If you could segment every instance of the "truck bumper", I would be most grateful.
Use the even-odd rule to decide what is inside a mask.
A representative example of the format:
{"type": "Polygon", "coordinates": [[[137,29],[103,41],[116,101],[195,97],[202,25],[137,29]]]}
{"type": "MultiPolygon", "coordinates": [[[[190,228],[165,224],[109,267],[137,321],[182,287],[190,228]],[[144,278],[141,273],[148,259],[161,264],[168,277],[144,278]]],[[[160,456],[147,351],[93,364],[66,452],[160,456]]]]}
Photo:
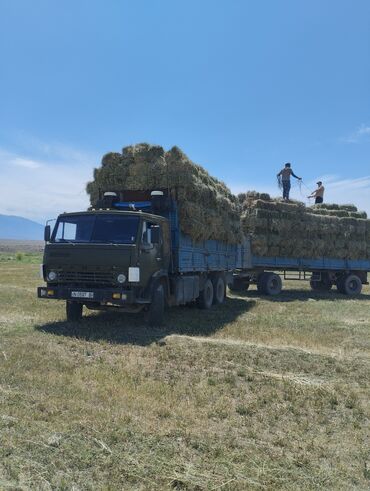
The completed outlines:
{"type": "Polygon", "coordinates": [[[82,288],[56,285],[51,286],[39,287],[37,289],[37,297],[43,299],[47,299],[68,300],[86,304],[114,305],[119,306],[138,304],[145,304],[150,302],[148,300],[137,297],[135,290],[127,290],[115,288],[82,288]]]}

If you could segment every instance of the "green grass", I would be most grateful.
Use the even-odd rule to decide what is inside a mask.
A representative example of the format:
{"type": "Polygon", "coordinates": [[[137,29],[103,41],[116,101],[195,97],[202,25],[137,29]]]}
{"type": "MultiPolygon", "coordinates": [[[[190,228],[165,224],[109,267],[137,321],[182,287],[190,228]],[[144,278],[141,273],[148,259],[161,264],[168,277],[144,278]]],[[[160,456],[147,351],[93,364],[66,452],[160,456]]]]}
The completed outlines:
{"type": "Polygon", "coordinates": [[[149,329],[141,316],[87,313],[81,324],[66,324],[63,303],[35,299],[35,289],[38,284],[38,255],[13,260],[0,260],[0,489],[85,490],[202,490],[289,489],[368,489],[370,485],[369,383],[370,369],[370,290],[367,286],[359,299],[349,299],[333,292],[328,294],[312,293],[304,283],[289,282],[279,300],[262,298],[253,290],[242,296],[232,295],[224,305],[207,312],[189,306],[168,311],[164,328],[149,329]]]}
{"type": "Polygon", "coordinates": [[[16,261],[21,263],[32,264],[40,264],[42,261],[42,256],[40,253],[28,252],[23,252],[20,251],[16,252],[0,252],[0,263],[7,262],[12,262],[16,261]]]}

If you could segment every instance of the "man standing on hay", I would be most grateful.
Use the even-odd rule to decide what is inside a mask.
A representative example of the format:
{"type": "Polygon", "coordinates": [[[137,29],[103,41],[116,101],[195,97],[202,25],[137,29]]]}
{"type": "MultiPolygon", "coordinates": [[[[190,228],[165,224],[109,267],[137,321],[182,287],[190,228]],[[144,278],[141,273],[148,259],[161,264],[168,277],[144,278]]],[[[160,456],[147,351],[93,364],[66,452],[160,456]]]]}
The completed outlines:
{"type": "Polygon", "coordinates": [[[297,176],[296,176],[291,168],[291,164],[290,163],[286,163],[284,168],[277,174],[277,177],[280,184],[280,179],[281,179],[283,191],[283,198],[285,201],[289,201],[289,195],[291,186],[290,177],[291,176],[292,176],[298,180],[302,180],[303,179],[297,176]]]}
{"type": "Polygon", "coordinates": [[[325,189],[322,182],[320,181],[317,182],[318,187],[316,190],[312,192],[310,196],[307,197],[310,198],[315,198],[315,204],[318,204],[323,203],[324,189],[325,191],[325,189]]]}

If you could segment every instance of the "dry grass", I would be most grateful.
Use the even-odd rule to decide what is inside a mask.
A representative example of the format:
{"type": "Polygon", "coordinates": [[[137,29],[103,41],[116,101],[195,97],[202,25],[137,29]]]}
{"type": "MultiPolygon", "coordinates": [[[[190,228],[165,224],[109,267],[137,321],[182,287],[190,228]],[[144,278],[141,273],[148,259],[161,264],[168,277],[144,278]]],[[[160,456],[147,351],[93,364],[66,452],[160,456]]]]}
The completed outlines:
{"type": "Polygon", "coordinates": [[[206,313],[190,307],[168,311],[166,326],[160,329],[147,329],[142,318],[105,314],[91,315],[78,326],[64,323],[64,305],[51,301],[37,301],[34,289],[39,283],[37,265],[14,259],[0,262],[0,489],[7,489],[195,490],[298,489],[368,489],[370,484],[369,415],[370,292],[368,286],[359,299],[353,300],[334,294],[310,293],[302,283],[289,283],[280,301],[260,298],[254,290],[243,296],[231,296],[225,305],[206,313]]]}

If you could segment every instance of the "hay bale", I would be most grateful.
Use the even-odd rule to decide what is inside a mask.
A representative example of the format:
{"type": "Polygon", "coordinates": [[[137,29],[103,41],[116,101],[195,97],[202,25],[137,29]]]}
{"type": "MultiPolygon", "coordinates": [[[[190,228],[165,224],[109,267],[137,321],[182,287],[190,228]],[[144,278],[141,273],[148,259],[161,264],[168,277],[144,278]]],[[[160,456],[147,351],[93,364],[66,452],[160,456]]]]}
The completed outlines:
{"type": "Polygon", "coordinates": [[[324,215],[342,217],[363,218],[367,219],[367,213],[363,211],[348,211],[343,209],[339,209],[335,210],[323,208],[316,208],[317,205],[314,205],[314,206],[307,209],[308,212],[318,215],[324,215]]]}
{"type": "Polygon", "coordinates": [[[110,153],[105,155],[102,160],[102,166],[94,170],[94,180],[88,183],[86,188],[92,205],[96,204],[102,192],[110,190],[140,190],[169,189],[177,199],[179,207],[179,216],[182,230],[196,241],[212,239],[220,240],[231,243],[239,242],[241,238],[240,229],[240,210],[238,198],[234,196],[224,183],[213,177],[202,167],[192,162],[177,146],[166,152],[161,146],[142,144],[124,147],[121,153],[110,153]]]}
{"type": "Polygon", "coordinates": [[[334,210],[340,210],[356,212],[358,211],[357,207],[353,204],[345,204],[341,205],[333,203],[320,203],[322,204],[317,204],[313,205],[313,208],[321,209],[334,210]]]}

